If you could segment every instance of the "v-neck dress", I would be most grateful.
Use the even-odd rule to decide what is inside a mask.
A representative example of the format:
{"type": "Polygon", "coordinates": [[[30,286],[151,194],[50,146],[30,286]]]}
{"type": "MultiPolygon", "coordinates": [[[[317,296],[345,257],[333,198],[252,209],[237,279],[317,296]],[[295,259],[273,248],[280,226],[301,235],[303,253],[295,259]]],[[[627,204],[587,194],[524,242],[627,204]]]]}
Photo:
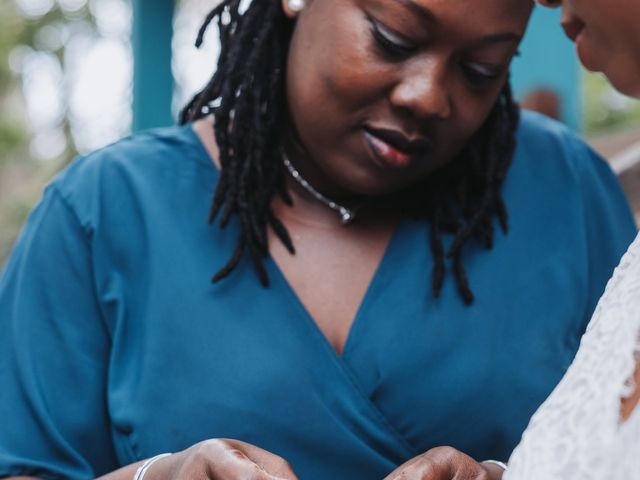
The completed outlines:
{"type": "Polygon", "coordinates": [[[509,233],[497,235],[494,249],[468,248],[464,260],[477,301],[470,308],[462,304],[450,273],[438,300],[430,294],[432,262],[426,223],[406,218],[398,227],[357,314],[342,356],[336,354],[272,260],[265,260],[272,286],[261,288],[250,261],[244,259],[230,278],[213,285],[209,279],[232,255],[238,230],[234,222],[225,230],[207,224],[208,208],[218,174],[190,125],[138,135],[76,160],[48,186],[38,207],[32,213],[0,278],[0,476],[32,475],[47,479],[88,479],[155,454],[179,451],[208,438],[231,438],[249,442],[286,458],[302,480],[370,480],[383,478],[398,465],[435,446],[451,445],[480,460],[488,458],[507,459],[532,415],[555,386],[573,358],[581,336],[609,276],[637,230],[612,171],[591,150],[556,123],[525,112],[519,132],[517,152],[503,191],[510,218],[509,233]]]}

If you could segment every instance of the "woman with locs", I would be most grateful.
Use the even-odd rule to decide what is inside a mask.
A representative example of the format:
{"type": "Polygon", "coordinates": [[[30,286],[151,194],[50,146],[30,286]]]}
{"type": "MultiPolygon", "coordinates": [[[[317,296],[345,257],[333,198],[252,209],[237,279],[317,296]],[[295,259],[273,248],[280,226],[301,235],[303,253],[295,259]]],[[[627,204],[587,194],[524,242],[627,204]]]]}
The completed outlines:
{"type": "Polygon", "coordinates": [[[564,374],[606,281],[636,229],[611,170],[590,149],[555,122],[519,111],[511,96],[507,73],[533,8],[530,0],[266,0],[247,2],[226,0],[211,12],[198,40],[212,21],[220,28],[221,52],[215,76],[184,110],[181,127],[137,135],[77,160],[51,183],[20,237],[0,281],[0,417],[0,476],[37,478],[174,479],[496,479],[504,475],[499,460],[507,460],[531,416],[564,374]],[[205,223],[213,185],[212,226],[205,223]]]}

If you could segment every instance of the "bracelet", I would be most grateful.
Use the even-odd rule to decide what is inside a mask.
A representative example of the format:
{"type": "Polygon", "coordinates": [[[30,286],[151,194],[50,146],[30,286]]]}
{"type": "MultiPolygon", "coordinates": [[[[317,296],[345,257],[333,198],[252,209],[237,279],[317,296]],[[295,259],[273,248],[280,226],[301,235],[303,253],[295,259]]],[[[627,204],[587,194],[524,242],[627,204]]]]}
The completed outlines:
{"type": "Polygon", "coordinates": [[[150,467],[158,460],[173,454],[169,453],[164,453],[150,458],[144,462],[142,466],[138,468],[132,480],[143,480],[150,467]]]}
{"type": "Polygon", "coordinates": [[[508,469],[508,467],[506,463],[500,461],[494,460],[486,460],[481,463],[493,465],[500,467],[505,473],[508,469]]]}

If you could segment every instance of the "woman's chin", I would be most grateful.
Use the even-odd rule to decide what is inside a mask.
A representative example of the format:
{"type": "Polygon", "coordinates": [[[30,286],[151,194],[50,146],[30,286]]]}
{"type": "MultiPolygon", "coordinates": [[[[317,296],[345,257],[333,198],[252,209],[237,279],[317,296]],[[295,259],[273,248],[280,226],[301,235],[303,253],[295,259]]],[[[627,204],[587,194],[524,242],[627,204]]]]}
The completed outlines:
{"type": "Polygon", "coordinates": [[[636,75],[631,75],[629,71],[625,71],[618,75],[613,73],[609,74],[606,70],[605,73],[614,87],[621,93],[630,97],[640,99],[640,71],[636,72],[636,75]]]}
{"type": "Polygon", "coordinates": [[[599,70],[604,73],[616,90],[623,94],[631,97],[640,98],[640,59],[636,61],[631,62],[627,52],[621,52],[617,55],[611,54],[608,62],[599,70]]]}
{"type": "Polygon", "coordinates": [[[630,64],[629,59],[633,57],[628,51],[620,51],[613,48],[602,48],[601,43],[594,41],[585,31],[576,38],[576,49],[581,62],[589,71],[594,72],[603,73],[617,90],[623,94],[633,97],[640,98],[640,59],[630,64]]]}
{"type": "Polygon", "coordinates": [[[585,68],[592,72],[603,72],[603,67],[604,59],[600,58],[596,49],[592,48],[590,40],[585,30],[575,39],[577,53],[581,63],[582,63],[585,68]]]}

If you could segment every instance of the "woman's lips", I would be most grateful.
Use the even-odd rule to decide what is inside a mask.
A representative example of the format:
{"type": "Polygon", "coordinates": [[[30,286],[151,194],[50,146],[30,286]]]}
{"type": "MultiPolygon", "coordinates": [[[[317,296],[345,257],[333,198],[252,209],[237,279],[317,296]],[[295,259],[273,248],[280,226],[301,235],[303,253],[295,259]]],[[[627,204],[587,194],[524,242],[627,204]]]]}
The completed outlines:
{"type": "Polygon", "coordinates": [[[374,156],[385,165],[394,168],[407,168],[413,163],[415,159],[426,155],[428,141],[424,139],[410,141],[402,137],[402,134],[395,132],[365,128],[364,135],[367,143],[374,156]]]}
{"type": "Polygon", "coordinates": [[[382,160],[387,165],[397,168],[403,168],[409,166],[411,163],[411,155],[405,152],[399,150],[368,132],[365,130],[365,136],[369,145],[376,157],[382,160]]]}

